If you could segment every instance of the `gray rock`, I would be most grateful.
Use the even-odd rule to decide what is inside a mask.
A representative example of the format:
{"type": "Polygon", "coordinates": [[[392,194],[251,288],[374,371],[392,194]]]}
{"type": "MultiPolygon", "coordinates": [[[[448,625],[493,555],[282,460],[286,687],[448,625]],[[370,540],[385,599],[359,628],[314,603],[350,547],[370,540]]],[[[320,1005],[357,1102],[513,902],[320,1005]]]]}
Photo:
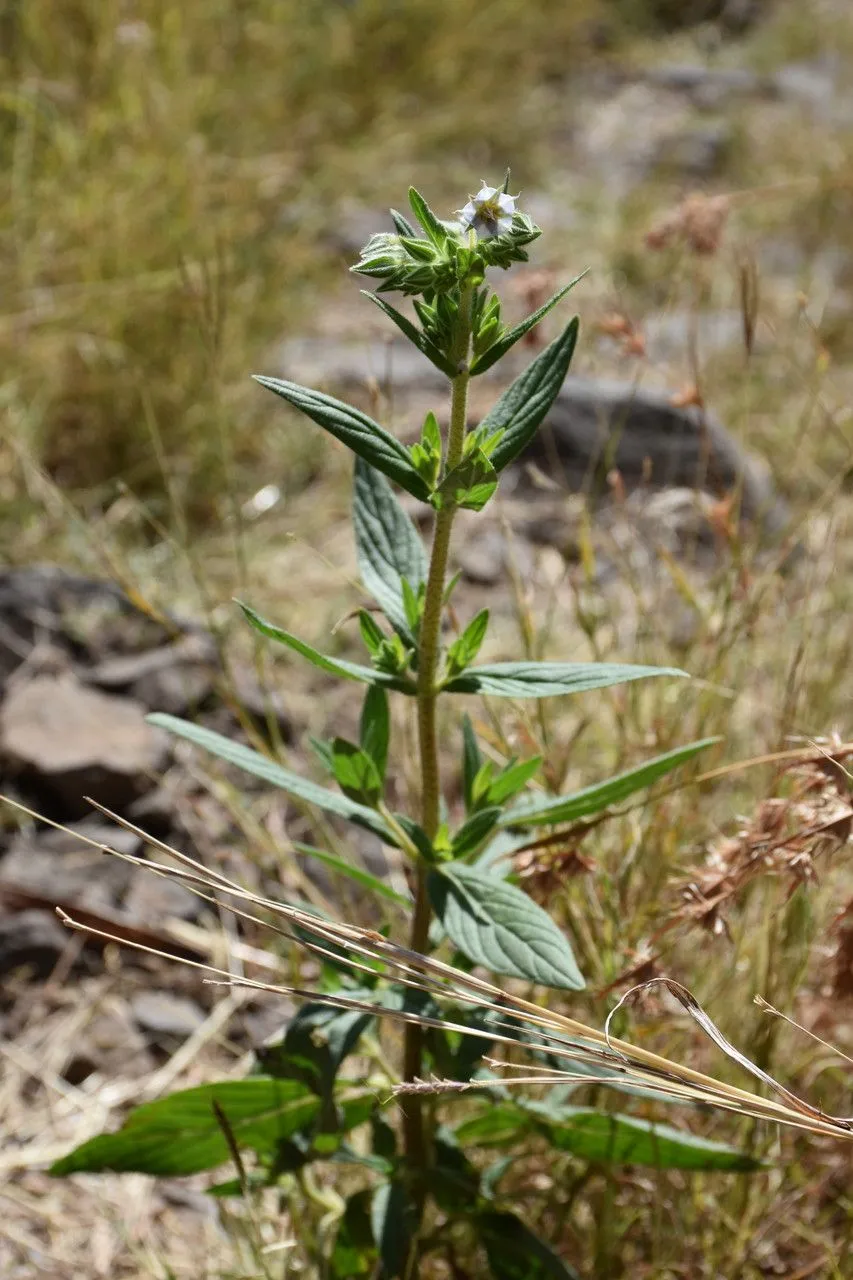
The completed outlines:
{"type": "Polygon", "coordinates": [[[686,63],[682,64],[666,64],[648,69],[643,73],[646,82],[671,92],[683,95],[696,107],[707,110],[721,109],[737,97],[773,98],[780,92],[774,78],[760,76],[745,68],[732,68],[714,67],[703,64],[686,63]]]}
{"type": "Polygon", "coordinates": [[[734,128],[728,120],[719,119],[693,124],[659,140],[653,163],[669,172],[680,174],[694,179],[709,178],[721,172],[729,158],[734,140],[734,128]]]}
{"type": "Polygon", "coordinates": [[[26,968],[39,978],[46,978],[53,969],[69,942],[69,931],[61,925],[53,913],[38,909],[30,909],[0,917],[0,974],[7,974],[19,968],[26,968]]]}
{"type": "Polygon", "coordinates": [[[216,648],[212,637],[201,632],[182,637],[176,644],[157,647],[144,652],[108,658],[83,673],[87,682],[107,690],[128,692],[151,711],[159,711],[182,715],[206,702],[213,692],[218,666],[216,648]]]}
{"type": "Polygon", "coordinates": [[[107,1000],[105,1008],[95,1013],[75,1040],[73,1052],[62,1071],[62,1077],[77,1086],[96,1072],[107,1079],[124,1078],[143,1078],[154,1069],[155,1061],[149,1050],[148,1043],[123,1002],[107,1000]]]}
{"type": "Polygon", "coordinates": [[[130,882],[130,887],[124,902],[125,911],[133,920],[149,925],[160,925],[164,918],[197,919],[204,901],[179,882],[139,869],[130,882]]]}
{"type": "Polygon", "coordinates": [[[70,816],[87,812],[85,795],[118,810],[153,785],[155,777],[169,762],[169,746],[166,736],[146,723],[144,707],[133,700],[109,696],[83,686],[73,675],[44,676],[12,683],[0,708],[0,757],[4,757],[11,769],[39,791],[48,792],[70,816]]]}
{"type": "Polygon", "coordinates": [[[95,910],[114,907],[131,881],[132,869],[129,864],[81,844],[59,851],[31,841],[22,841],[13,845],[0,862],[0,884],[24,889],[52,901],[73,904],[95,910]]]}
{"type": "Polygon", "coordinates": [[[544,425],[524,455],[552,475],[562,475],[569,488],[604,487],[605,474],[612,469],[618,471],[626,488],[697,488],[713,494],[723,494],[740,487],[742,516],[760,522],[768,533],[775,534],[783,530],[788,516],[763,469],[745,454],[713,414],[693,407],[677,408],[665,393],[621,383],[571,378],[566,381],[544,425]]]}
{"type": "Polygon", "coordinates": [[[199,1006],[187,998],[176,996],[169,992],[152,990],[140,992],[131,1001],[132,1014],[138,1025],[156,1036],[178,1037],[184,1038],[192,1034],[204,1021],[205,1015],[199,1006]]]}

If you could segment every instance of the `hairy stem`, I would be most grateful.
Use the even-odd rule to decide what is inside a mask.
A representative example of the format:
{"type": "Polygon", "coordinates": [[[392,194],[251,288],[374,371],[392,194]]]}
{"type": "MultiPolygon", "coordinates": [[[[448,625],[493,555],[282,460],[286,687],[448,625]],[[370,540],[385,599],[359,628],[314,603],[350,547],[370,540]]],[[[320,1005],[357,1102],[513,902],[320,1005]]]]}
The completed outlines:
{"type": "MultiPolygon", "coordinates": [[[[451,506],[439,512],[436,518],[419,640],[417,710],[421,781],[421,826],[432,839],[438,831],[441,793],[436,718],[437,693],[436,688],[440,650],[443,599],[454,510],[451,506]]],[[[459,371],[451,384],[451,417],[444,467],[445,475],[461,462],[466,429],[469,374],[467,362],[470,339],[470,317],[472,290],[465,288],[460,299],[458,332],[454,358],[459,371]]],[[[407,1161],[412,1171],[423,1170],[428,1163],[429,1155],[424,1123],[423,1100],[418,1094],[405,1097],[403,1116],[403,1132],[407,1161]]],[[[421,953],[427,950],[431,911],[427,890],[427,867],[419,861],[410,938],[410,948],[421,953]]],[[[406,1081],[420,1077],[422,1060],[422,1028],[411,1023],[405,1028],[403,1073],[406,1081]]]]}

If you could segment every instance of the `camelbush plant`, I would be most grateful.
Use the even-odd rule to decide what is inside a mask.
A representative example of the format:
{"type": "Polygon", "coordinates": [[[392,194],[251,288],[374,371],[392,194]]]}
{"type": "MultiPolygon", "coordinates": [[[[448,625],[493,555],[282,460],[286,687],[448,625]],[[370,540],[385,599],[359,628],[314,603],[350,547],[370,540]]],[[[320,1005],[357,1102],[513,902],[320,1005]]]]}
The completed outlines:
{"type": "Polygon", "coordinates": [[[512,758],[500,767],[482,753],[469,717],[461,716],[458,742],[464,812],[452,812],[443,797],[438,711],[477,695],[511,699],[569,696],[640,679],[684,677],[669,668],[577,662],[477,662],[490,622],[484,609],[453,635],[446,623],[450,598],[461,613],[457,579],[447,577],[455,515],[461,509],[482,510],[493,498],[502,474],[539,429],[566,376],[579,333],[572,318],[474,427],[468,423],[468,387],[562,301],[574,280],[519,324],[507,328],[487,271],[524,261],[540,230],[518,207],[505,182],[502,188],[483,186],[452,221],[439,218],[415,189],[409,193],[413,221],[392,210],[393,229],[371,237],[353,270],[377,282],[368,298],[449,381],[449,426],[428,413],[418,440],[408,447],[370,416],[323,393],[272,376],[257,379],[354,453],[353,524],[362,584],[375,604],[357,615],[367,660],[360,663],[329,656],[242,603],[248,625],[329,674],[364,687],[358,741],[337,737],[313,745],[334,786],[321,785],[205,728],[162,714],[152,721],[307,803],[372,832],[406,859],[411,897],[323,850],[303,850],[372,894],[388,916],[384,933],[321,919],[304,908],[267,901],[188,861],[170,872],[254,920],[250,905],[279,920],[278,931],[301,942],[322,962],[320,979],[278,1042],[257,1052],[257,1070],[247,1078],[187,1090],[136,1109],[118,1132],[97,1137],[55,1164],[54,1174],[110,1169],[176,1176],[234,1163],[237,1176],[212,1188],[218,1196],[252,1195],[257,1188],[295,1189],[311,1165],[334,1161],[345,1193],[331,1231],[300,1240],[305,1257],[324,1277],[417,1277],[427,1254],[477,1256],[496,1279],[577,1274],[505,1204],[499,1189],[516,1153],[533,1137],[588,1162],[623,1162],[695,1170],[745,1171],[757,1166],[752,1156],[640,1118],[569,1103],[569,1085],[592,1080],[653,1098],[706,1101],[796,1123],[780,1105],[754,1099],[538,1007],[519,995],[519,983],[577,993],[585,985],[569,940],[553,920],[513,882],[508,855],[530,843],[542,828],[559,830],[641,790],[698,753],[713,740],[692,743],[571,795],[551,796],[529,787],[542,761],[512,758]],[[392,752],[391,696],[413,708],[417,723],[420,789],[416,812],[394,812],[386,799],[392,752]],[[533,1078],[548,1089],[536,1102],[519,1095],[486,1055],[507,1044],[525,1046],[533,1078]],[[368,1033],[383,1015],[403,1026],[398,1062],[390,1068],[368,1033]],[[461,1114],[441,1123],[432,1078],[470,1092],[461,1114]],[[434,514],[430,552],[395,494],[399,487],[434,514]],[[356,1052],[375,1074],[355,1081],[342,1075],[343,1062],[356,1052]],[[412,298],[413,316],[386,301],[392,291],[412,298]],[[484,1167],[469,1152],[497,1148],[500,1157],[484,1167]],[[399,1087],[400,1124],[387,1106],[392,1087],[399,1087]],[[477,975],[483,970],[513,981],[501,988],[477,975]],[[394,942],[402,920],[408,934],[394,942]]]}

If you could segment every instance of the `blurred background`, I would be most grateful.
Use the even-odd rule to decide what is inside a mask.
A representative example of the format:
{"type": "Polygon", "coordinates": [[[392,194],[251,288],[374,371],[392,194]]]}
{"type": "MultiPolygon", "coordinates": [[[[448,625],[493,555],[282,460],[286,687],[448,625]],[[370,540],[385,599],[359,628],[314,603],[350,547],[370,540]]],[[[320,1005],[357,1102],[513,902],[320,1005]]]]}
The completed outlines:
{"type": "MultiPolygon", "coordinates": [[[[832,355],[848,341],[851,92],[847,67],[852,25],[843,0],[800,5],[779,0],[546,0],[525,6],[517,0],[216,0],[192,5],[104,0],[5,0],[2,10],[2,257],[0,502],[19,555],[32,556],[47,533],[32,467],[94,520],[109,510],[121,481],[159,520],[180,512],[199,531],[223,521],[226,489],[242,499],[273,471],[286,498],[306,483],[318,462],[319,441],[283,439],[279,413],[248,381],[251,371],[278,371],[277,342],[332,322],[326,300],[341,297],[345,270],[359,245],[415,181],[447,217],[485,177],[496,183],[510,164],[514,188],[546,230],[536,261],[570,273],[592,268],[578,299],[588,336],[579,358],[590,368],[594,323],[621,308],[638,328],[652,310],[660,339],[645,354],[677,381],[688,381],[687,350],[666,308],[684,311],[690,300],[684,264],[650,255],[643,239],[653,222],[692,190],[735,194],[736,225],[728,239],[713,309],[729,312],[731,347],[737,346],[735,259],[760,258],[770,305],[775,280],[784,280],[789,314],[799,289],[814,298],[809,316],[832,355]]],[[[767,396],[766,381],[737,365],[739,401],[767,396]]],[[[725,365],[725,320],[719,321],[703,355],[725,365]]]]}

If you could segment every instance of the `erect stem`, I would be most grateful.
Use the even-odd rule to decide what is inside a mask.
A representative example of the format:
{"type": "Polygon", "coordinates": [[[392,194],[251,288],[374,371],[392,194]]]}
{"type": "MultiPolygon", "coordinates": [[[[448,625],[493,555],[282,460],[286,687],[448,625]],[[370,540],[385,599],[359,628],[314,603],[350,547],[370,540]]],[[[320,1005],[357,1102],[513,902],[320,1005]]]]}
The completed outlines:
{"type": "MultiPolygon", "coordinates": [[[[435,837],[439,824],[441,794],[436,719],[437,690],[436,683],[439,662],[444,590],[454,512],[453,506],[437,512],[419,636],[417,700],[417,712],[421,781],[421,824],[430,839],[435,837]]],[[[457,338],[452,357],[459,371],[451,383],[451,416],[444,467],[445,476],[461,462],[466,434],[472,289],[465,286],[460,297],[457,338]]],[[[423,1171],[429,1160],[421,1096],[408,1094],[404,1099],[403,1132],[407,1163],[412,1171],[423,1171]]],[[[431,911],[427,888],[427,867],[422,860],[418,864],[410,939],[411,949],[422,953],[427,950],[431,911]]],[[[422,1029],[414,1024],[407,1024],[404,1035],[404,1079],[413,1080],[420,1076],[422,1060],[422,1029]]]]}

